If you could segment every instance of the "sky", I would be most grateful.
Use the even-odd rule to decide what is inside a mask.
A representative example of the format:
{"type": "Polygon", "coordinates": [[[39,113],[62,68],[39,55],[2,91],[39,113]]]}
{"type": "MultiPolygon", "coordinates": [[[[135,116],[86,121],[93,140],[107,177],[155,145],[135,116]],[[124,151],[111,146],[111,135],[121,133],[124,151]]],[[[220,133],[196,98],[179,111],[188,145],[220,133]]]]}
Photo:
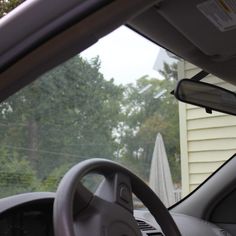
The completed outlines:
{"type": "Polygon", "coordinates": [[[122,26],[108,35],[101,39],[94,45],[82,52],[81,56],[89,60],[95,56],[99,55],[101,62],[101,72],[107,80],[114,78],[114,82],[117,84],[126,84],[135,82],[139,78],[145,75],[148,75],[152,77],[158,77],[159,73],[153,69],[156,60],[159,54],[160,47],[151,42],[124,26],[122,26]]]}

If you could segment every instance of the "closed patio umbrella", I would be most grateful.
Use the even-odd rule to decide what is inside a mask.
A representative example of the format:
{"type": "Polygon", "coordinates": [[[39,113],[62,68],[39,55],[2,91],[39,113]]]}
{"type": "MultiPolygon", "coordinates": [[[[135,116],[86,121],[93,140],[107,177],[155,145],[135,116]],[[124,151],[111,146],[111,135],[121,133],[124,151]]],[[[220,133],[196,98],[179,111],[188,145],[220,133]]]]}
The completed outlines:
{"type": "Polygon", "coordinates": [[[152,189],[158,196],[167,208],[173,204],[174,204],[174,191],[172,179],[169,165],[163,139],[161,134],[159,133],[158,132],[156,139],[153,153],[150,171],[149,185],[152,189]]]}

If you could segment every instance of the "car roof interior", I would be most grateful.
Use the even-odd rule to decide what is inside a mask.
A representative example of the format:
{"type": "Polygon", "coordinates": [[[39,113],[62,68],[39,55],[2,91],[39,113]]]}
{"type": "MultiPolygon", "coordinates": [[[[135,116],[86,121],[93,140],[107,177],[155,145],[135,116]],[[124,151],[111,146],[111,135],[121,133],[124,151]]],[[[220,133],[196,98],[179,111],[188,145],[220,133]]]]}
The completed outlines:
{"type": "Polygon", "coordinates": [[[101,38],[121,25],[125,24],[140,34],[177,55],[200,67],[204,70],[217,76],[231,83],[236,83],[234,70],[236,49],[234,41],[235,30],[230,30],[223,32],[216,27],[199,9],[200,1],[196,0],[192,1],[185,0],[181,1],[167,0],[160,1],[152,0],[133,0],[129,1],[119,0],[114,1],[102,0],[96,1],[90,0],[86,1],[68,0],[69,1],[58,0],[57,8],[53,7],[53,2],[40,0],[38,1],[26,1],[17,8],[1,19],[0,24],[1,43],[0,48],[0,102],[21,88],[32,81],[38,76],[93,44],[101,38]],[[32,20],[39,17],[40,21],[32,20]]]}
{"type": "MultiPolygon", "coordinates": [[[[5,99],[36,79],[37,77],[92,45],[100,39],[120,26],[124,24],[146,38],[184,59],[198,66],[207,72],[211,73],[232,84],[236,84],[235,74],[236,54],[236,47],[234,39],[236,33],[235,29],[223,30],[215,25],[200,9],[205,1],[194,0],[190,1],[186,0],[179,1],[173,0],[85,0],[57,0],[57,8],[54,0],[27,0],[0,20],[0,32],[1,36],[0,53],[0,102],[5,99]]],[[[178,206],[174,206],[173,212],[188,214],[192,216],[210,217],[205,214],[213,202],[217,202],[235,188],[234,164],[225,166],[223,172],[215,174],[215,178],[210,180],[197,194],[192,195],[178,206]]],[[[236,162],[235,158],[232,163],[236,162]]]]}

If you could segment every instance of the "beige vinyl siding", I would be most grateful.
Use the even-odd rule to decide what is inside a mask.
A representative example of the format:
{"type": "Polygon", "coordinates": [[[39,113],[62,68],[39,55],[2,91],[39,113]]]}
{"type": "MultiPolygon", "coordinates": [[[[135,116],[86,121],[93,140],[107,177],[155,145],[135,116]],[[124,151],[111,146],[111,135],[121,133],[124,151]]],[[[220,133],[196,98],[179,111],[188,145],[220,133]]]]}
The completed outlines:
{"type": "MultiPolygon", "coordinates": [[[[213,114],[207,114],[204,109],[192,105],[186,104],[179,102],[180,128],[181,159],[182,189],[183,197],[192,191],[208,177],[228,159],[236,152],[236,117],[217,112],[213,112],[213,114]]],[[[181,61],[178,66],[178,75],[179,79],[186,78],[190,78],[199,72],[200,70],[193,65],[184,61],[181,61]]],[[[211,75],[210,75],[203,81],[206,82],[212,83],[231,90],[236,91],[235,87],[211,75]]]]}

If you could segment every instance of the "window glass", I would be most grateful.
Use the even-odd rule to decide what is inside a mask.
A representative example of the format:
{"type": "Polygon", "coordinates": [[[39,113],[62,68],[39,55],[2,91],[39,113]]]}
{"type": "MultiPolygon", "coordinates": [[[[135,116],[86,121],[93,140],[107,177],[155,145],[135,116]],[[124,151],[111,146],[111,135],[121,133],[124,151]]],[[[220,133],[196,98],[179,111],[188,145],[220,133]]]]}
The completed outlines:
{"type": "MultiPolygon", "coordinates": [[[[169,206],[176,202],[193,190],[227,159],[234,150],[230,145],[234,138],[230,133],[235,121],[231,116],[217,113],[210,115],[205,113],[204,109],[178,103],[171,93],[182,74],[177,71],[185,71],[187,77],[200,70],[195,67],[183,61],[125,27],[121,27],[86,50],[48,72],[26,87],[0,104],[0,131],[1,135],[0,144],[0,197],[8,196],[19,193],[37,191],[55,191],[60,180],[69,168],[81,161],[92,158],[106,158],[122,164],[131,170],[151,186],[165,204],[169,206]],[[171,197],[168,203],[162,195],[166,188],[171,197]],[[231,139],[230,143],[224,146],[223,138],[231,139]],[[228,132],[220,132],[226,128],[228,132]]],[[[91,175],[83,181],[91,191],[95,191],[102,178],[95,175],[91,175]]],[[[136,207],[143,207],[136,198],[135,200],[136,207]]]]}
{"type": "Polygon", "coordinates": [[[26,0],[0,0],[0,18],[4,16],[18,6],[26,0]]]}

